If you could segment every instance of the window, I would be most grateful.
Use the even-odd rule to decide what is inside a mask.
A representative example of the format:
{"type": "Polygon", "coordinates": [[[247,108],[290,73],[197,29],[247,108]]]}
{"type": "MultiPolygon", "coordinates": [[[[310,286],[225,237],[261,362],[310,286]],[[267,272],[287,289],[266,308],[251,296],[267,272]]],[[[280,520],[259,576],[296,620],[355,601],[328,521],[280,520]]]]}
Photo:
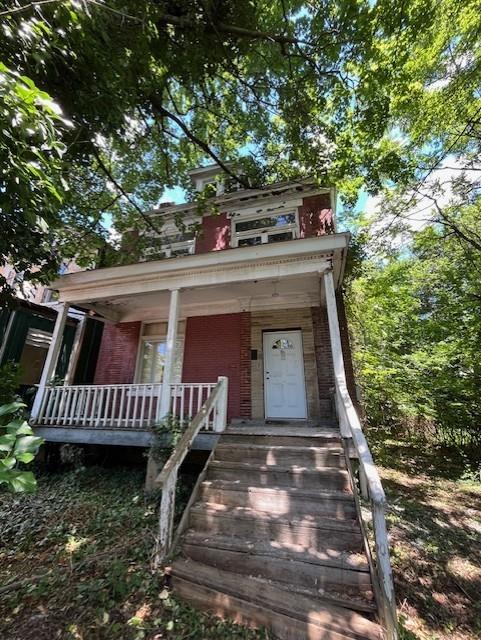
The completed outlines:
{"type": "Polygon", "coordinates": [[[297,214],[294,212],[290,212],[244,218],[233,218],[232,239],[232,246],[253,246],[267,243],[280,242],[296,238],[298,234],[298,229],[297,214]]]}
{"type": "Polygon", "coordinates": [[[193,232],[186,232],[186,233],[168,237],[151,239],[151,245],[144,250],[144,256],[148,259],[154,260],[158,259],[178,257],[189,255],[195,253],[195,236],[193,232]]]}
{"type": "Polygon", "coordinates": [[[158,383],[162,382],[165,359],[166,344],[165,340],[152,340],[142,339],[139,373],[139,383],[158,383]]]}
{"type": "Polygon", "coordinates": [[[286,339],[279,339],[272,344],[272,349],[279,349],[283,350],[288,349],[292,349],[294,348],[293,344],[290,340],[286,339]]]}

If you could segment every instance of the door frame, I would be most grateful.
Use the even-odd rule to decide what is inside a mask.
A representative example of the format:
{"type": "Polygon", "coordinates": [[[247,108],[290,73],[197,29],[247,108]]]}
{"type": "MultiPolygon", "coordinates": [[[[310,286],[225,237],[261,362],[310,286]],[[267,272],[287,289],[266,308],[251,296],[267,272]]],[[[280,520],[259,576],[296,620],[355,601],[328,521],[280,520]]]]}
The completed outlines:
{"type": "Polygon", "coordinates": [[[264,420],[292,421],[308,421],[308,408],[306,381],[304,356],[303,331],[299,326],[295,328],[263,329],[262,334],[263,369],[264,420]],[[266,360],[265,335],[272,333],[295,333],[300,335],[301,353],[301,361],[302,379],[303,395],[305,410],[305,417],[301,418],[295,418],[269,417],[268,414],[267,395],[266,372],[266,360]]]}

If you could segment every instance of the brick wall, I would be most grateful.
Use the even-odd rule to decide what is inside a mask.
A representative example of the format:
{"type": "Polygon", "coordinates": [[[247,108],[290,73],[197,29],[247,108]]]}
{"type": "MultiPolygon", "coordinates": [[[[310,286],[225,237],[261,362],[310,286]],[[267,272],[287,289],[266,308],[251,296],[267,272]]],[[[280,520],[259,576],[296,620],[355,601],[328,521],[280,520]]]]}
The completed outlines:
{"type": "Polygon", "coordinates": [[[319,398],[320,412],[320,417],[327,419],[333,418],[333,402],[334,380],[333,365],[326,307],[313,307],[311,310],[313,326],[314,342],[316,357],[319,398]]]}
{"type": "Polygon", "coordinates": [[[218,215],[205,216],[202,221],[202,229],[196,241],[196,245],[195,250],[197,254],[226,249],[230,247],[230,236],[231,224],[225,213],[218,215]]]}
{"type": "Polygon", "coordinates": [[[183,374],[182,378],[183,382],[215,382],[219,376],[228,376],[229,382],[228,417],[249,417],[245,414],[250,413],[250,374],[246,373],[246,363],[250,347],[247,343],[246,335],[249,327],[249,313],[234,313],[209,316],[193,317],[187,318],[185,342],[183,374]]]}
{"type": "Polygon", "coordinates": [[[94,380],[94,384],[128,384],[134,381],[136,361],[141,324],[140,322],[129,322],[114,325],[106,324],[104,328],[98,359],[94,380]]]}
{"type": "Polygon", "coordinates": [[[330,194],[322,194],[303,198],[303,205],[298,208],[300,233],[301,238],[325,235],[333,232],[333,217],[330,200],[330,194]]]}
{"type": "Polygon", "coordinates": [[[251,314],[245,312],[240,314],[240,340],[241,344],[240,365],[240,417],[248,419],[251,417],[251,409],[252,405],[251,394],[251,314]]]}

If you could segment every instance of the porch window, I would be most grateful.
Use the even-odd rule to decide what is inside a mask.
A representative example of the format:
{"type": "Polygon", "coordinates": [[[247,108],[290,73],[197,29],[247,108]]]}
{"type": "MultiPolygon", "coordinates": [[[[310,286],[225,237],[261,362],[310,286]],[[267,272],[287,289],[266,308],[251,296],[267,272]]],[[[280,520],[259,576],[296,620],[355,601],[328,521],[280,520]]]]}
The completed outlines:
{"type": "Polygon", "coordinates": [[[166,344],[164,340],[143,340],[141,353],[139,383],[158,383],[162,382],[165,359],[166,344]]]}
{"type": "Polygon", "coordinates": [[[280,242],[293,239],[298,236],[298,225],[297,214],[294,212],[289,212],[238,219],[233,218],[232,244],[234,247],[253,246],[267,243],[280,242]]]}
{"type": "Polygon", "coordinates": [[[193,254],[195,253],[195,231],[187,231],[175,235],[159,237],[150,239],[150,245],[144,251],[144,256],[149,259],[157,259],[177,257],[193,254]]]}

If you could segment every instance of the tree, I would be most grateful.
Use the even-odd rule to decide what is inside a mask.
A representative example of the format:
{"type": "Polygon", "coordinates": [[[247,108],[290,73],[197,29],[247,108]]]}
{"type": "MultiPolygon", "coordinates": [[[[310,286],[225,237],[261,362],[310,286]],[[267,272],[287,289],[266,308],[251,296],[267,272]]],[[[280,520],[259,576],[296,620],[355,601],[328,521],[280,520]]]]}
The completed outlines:
{"type": "MultiPolygon", "coordinates": [[[[381,429],[403,429],[418,437],[428,435],[436,441],[458,446],[479,446],[481,435],[479,427],[481,417],[479,344],[481,337],[481,254],[471,245],[466,246],[454,235],[446,237],[443,225],[437,224],[413,233],[413,241],[408,252],[404,247],[386,256],[373,255],[363,263],[350,283],[349,306],[358,376],[362,387],[367,419],[371,426],[381,429]]],[[[481,230],[481,219],[478,208],[469,205],[456,212],[457,222],[478,234],[481,230]]]]}
{"type": "MultiPolygon", "coordinates": [[[[165,187],[186,183],[186,170],[206,158],[216,162],[246,185],[258,185],[266,181],[312,175],[315,179],[344,186],[346,196],[354,197],[363,181],[375,188],[405,169],[400,165],[399,143],[384,136],[389,119],[387,92],[382,90],[387,78],[368,71],[384,37],[381,27],[392,2],[346,1],[314,4],[285,0],[276,3],[246,0],[147,1],[129,0],[49,0],[41,2],[12,2],[0,12],[3,57],[8,68],[15,68],[53,98],[73,125],[69,128],[57,128],[66,150],[60,167],[68,192],[55,183],[56,192],[64,199],[56,205],[57,196],[35,210],[50,229],[43,237],[51,249],[48,256],[31,244],[26,252],[17,242],[18,259],[51,267],[60,255],[75,251],[103,235],[102,220],[107,213],[124,226],[145,230],[157,225],[144,213],[155,204],[165,187]],[[87,232],[90,242],[79,243],[87,232]]],[[[28,199],[17,217],[28,228],[28,199]]],[[[9,246],[3,256],[10,259],[9,246]]]]}

